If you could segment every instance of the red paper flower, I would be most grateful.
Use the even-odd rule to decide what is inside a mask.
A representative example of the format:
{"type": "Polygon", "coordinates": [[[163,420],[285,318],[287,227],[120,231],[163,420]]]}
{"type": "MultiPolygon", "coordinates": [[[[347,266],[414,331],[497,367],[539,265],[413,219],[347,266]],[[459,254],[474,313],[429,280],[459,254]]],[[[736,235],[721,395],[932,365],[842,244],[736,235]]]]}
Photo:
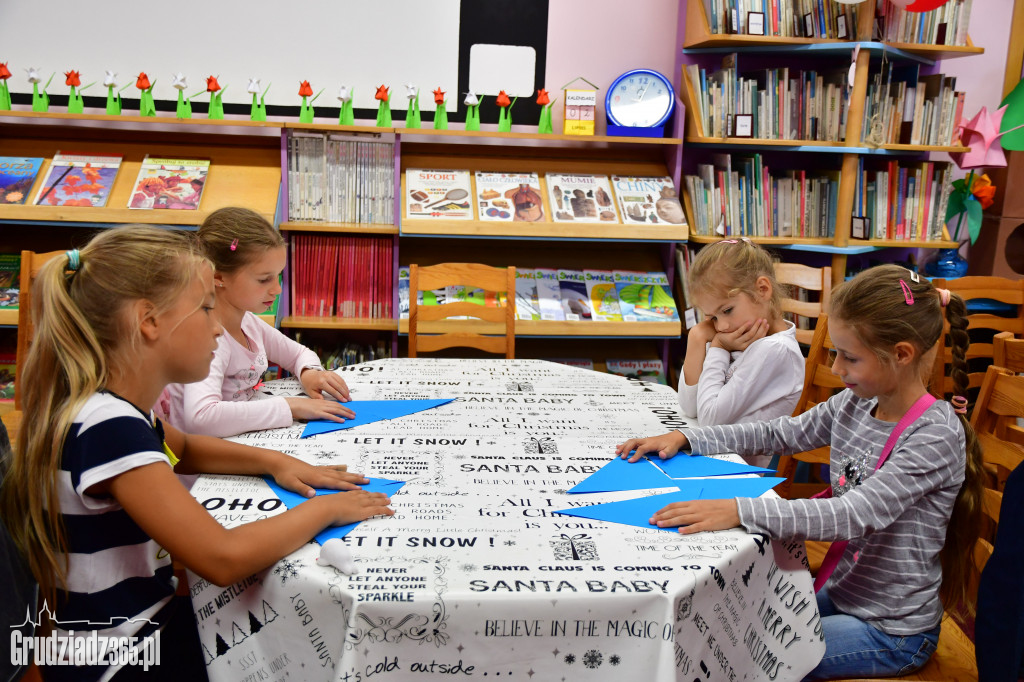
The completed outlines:
{"type": "Polygon", "coordinates": [[[313,91],[311,86],[308,80],[301,81],[300,87],[298,93],[299,96],[306,97],[313,95],[313,91]]]}
{"type": "Polygon", "coordinates": [[[217,92],[222,89],[218,82],[216,77],[212,75],[206,78],[207,88],[207,92],[213,93],[217,92]]]}
{"type": "Polygon", "coordinates": [[[443,92],[439,86],[437,89],[433,91],[434,98],[435,104],[440,105],[444,103],[444,95],[447,93],[443,92]]]}
{"type": "Polygon", "coordinates": [[[971,193],[979,202],[983,210],[988,208],[993,205],[996,188],[991,182],[991,180],[987,174],[983,174],[979,176],[975,174],[971,187],[971,193]]]}
{"type": "Polygon", "coordinates": [[[7,66],[7,63],[0,63],[0,80],[5,80],[9,79],[12,75],[7,66]]]}
{"type": "Polygon", "coordinates": [[[145,90],[151,87],[150,80],[145,72],[140,72],[136,83],[136,87],[141,90],[145,90]]]}
{"type": "Polygon", "coordinates": [[[389,97],[389,88],[382,84],[382,85],[377,88],[375,95],[375,99],[380,101],[387,102],[389,97]]]}
{"type": "Polygon", "coordinates": [[[65,84],[69,86],[78,87],[81,85],[80,78],[80,73],[74,70],[68,71],[70,72],[65,72],[66,80],[65,84]]]}
{"type": "Polygon", "coordinates": [[[539,105],[546,105],[550,103],[549,94],[545,89],[539,89],[537,98],[536,103],[539,105]]]}
{"type": "Polygon", "coordinates": [[[506,107],[510,105],[511,101],[505,91],[501,90],[496,100],[496,104],[500,107],[506,107]]]}

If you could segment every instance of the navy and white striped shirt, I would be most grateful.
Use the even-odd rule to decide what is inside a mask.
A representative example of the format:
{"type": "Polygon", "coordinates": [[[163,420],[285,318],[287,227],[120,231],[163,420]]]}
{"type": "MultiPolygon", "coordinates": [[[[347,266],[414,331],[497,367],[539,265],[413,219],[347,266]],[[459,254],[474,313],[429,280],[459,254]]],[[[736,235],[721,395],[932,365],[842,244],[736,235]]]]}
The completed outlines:
{"type": "MultiPolygon", "coordinates": [[[[67,593],[59,592],[55,613],[61,631],[74,631],[76,636],[84,636],[95,630],[102,636],[143,636],[162,626],[171,609],[162,610],[172,600],[176,585],[170,556],[135,523],[114,498],[108,495],[92,495],[86,492],[90,487],[135,468],[153,463],[169,464],[162,440],[151,420],[132,404],[109,393],[97,393],[90,397],[73,421],[64,445],[58,483],[60,509],[68,544],[67,593]]],[[[91,668],[89,672],[105,678],[115,671],[91,668]]]]}
{"type": "Polygon", "coordinates": [[[891,635],[910,635],[930,630],[940,622],[944,608],[938,595],[942,577],[939,553],[943,546],[952,507],[965,476],[965,435],[950,403],[939,399],[904,431],[881,469],[874,471],[880,454],[895,425],[871,416],[877,401],[860,399],[847,389],[798,417],[784,417],[769,421],[683,430],[695,453],[789,454],[831,445],[830,475],[834,497],[828,499],[739,498],[738,505],[741,523],[749,532],[762,532],[779,539],[849,540],[849,545],[826,586],[837,609],[863,620],[891,635]]]}

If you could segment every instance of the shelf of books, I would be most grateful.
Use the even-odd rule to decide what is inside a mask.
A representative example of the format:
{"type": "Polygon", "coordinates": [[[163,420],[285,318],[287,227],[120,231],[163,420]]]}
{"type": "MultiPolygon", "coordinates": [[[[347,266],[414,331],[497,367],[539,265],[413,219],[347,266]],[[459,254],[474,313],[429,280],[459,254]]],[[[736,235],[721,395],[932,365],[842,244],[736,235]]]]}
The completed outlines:
{"type": "Polygon", "coordinates": [[[83,128],[77,125],[55,125],[28,127],[24,123],[0,124],[4,160],[18,159],[31,165],[34,175],[23,178],[17,188],[0,188],[4,195],[0,203],[0,222],[65,222],[95,225],[133,223],[195,226],[218,208],[240,205],[252,208],[268,219],[274,221],[280,182],[280,145],[278,137],[238,135],[212,137],[187,133],[104,130],[102,139],[83,135],[83,128]]]}

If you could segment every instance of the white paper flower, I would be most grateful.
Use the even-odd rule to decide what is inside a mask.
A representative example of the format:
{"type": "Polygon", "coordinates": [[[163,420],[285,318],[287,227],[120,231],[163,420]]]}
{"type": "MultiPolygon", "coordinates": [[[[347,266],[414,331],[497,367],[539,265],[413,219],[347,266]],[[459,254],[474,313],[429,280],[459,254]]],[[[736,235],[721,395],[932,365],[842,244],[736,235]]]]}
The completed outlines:
{"type": "Polygon", "coordinates": [[[103,81],[103,87],[116,87],[116,72],[108,70],[106,70],[106,74],[103,81]]]}
{"type": "Polygon", "coordinates": [[[479,104],[479,99],[473,92],[469,92],[464,100],[464,104],[468,106],[475,106],[479,104]]]}
{"type": "Polygon", "coordinates": [[[187,78],[182,72],[178,72],[173,76],[172,87],[180,91],[182,91],[187,88],[187,78]]]}
{"type": "Polygon", "coordinates": [[[249,81],[247,88],[247,93],[252,94],[258,94],[261,87],[260,78],[251,78],[250,76],[249,81]]]}
{"type": "Polygon", "coordinates": [[[317,560],[317,564],[321,566],[332,566],[338,569],[342,573],[346,575],[354,575],[359,572],[350,550],[340,538],[331,538],[322,545],[320,556],[317,560]]]}
{"type": "Polygon", "coordinates": [[[350,86],[342,85],[339,89],[337,99],[342,102],[346,102],[352,100],[352,95],[350,86]]]}
{"type": "Polygon", "coordinates": [[[418,94],[418,88],[411,81],[405,84],[406,91],[406,95],[407,99],[411,100],[415,99],[418,94]]]}
{"type": "Polygon", "coordinates": [[[41,77],[38,72],[37,68],[33,67],[28,67],[30,68],[25,69],[28,75],[28,82],[35,84],[41,82],[41,77]]]}

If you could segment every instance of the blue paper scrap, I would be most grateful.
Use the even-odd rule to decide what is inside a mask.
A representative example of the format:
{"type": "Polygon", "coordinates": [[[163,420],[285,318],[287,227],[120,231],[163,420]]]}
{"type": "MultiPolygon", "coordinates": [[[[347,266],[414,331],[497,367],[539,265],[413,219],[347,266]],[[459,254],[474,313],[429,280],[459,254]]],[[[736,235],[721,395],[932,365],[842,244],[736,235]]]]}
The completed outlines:
{"type": "MultiPolygon", "coordinates": [[[[696,500],[727,499],[738,497],[758,497],[786,479],[778,477],[764,477],[766,478],[676,480],[675,484],[680,491],[665,494],[643,497],[635,499],[557,510],[558,514],[646,528],[659,528],[649,523],[650,517],[670,503],[696,500]]],[[[676,527],[661,529],[676,532],[676,527]]]]}
{"type": "Polygon", "coordinates": [[[568,491],[570,493],[590,493],[635,490],[676,486],[679,479],[715,476],[762,473],[774,473],[774,470],[700,456],[678,455],[668,460],[652,459],[644,458],[634,463],[618,458],[612,460],[568,491]]]}
{"type": "Polygon", "coordinates": [[[356,416],[341,423],[328,420],[312,420],[308,422],[300,437],[305,438],[314,435],[347,429],[362,425],[384,420],[394,419],[430,409],[452,402],[454,398],[439,399],[383,400],[374,400],[352,401],[342,404],[352,410],[356,416]]]}
{"type": "MultiPolygon", "coordinates": [[[[368,477],[370,483],[359,486],[364,490],[370,492],[382,492],[390,497],[405,485],[404,481],[368,477]]],[[[264,479],[278,498],[290,509],[310,499],[281,487],[271,478],[265,476],[264,479]]],[[[357,527],[362,521],[340,526],[328,527],[314,537],[321,545],[327,540],[333,538],[342,538],[357,527]]],[[[316,488],[315,496],[332,494],[343,492],[335,489],[322,489],[316,488]]]]}

